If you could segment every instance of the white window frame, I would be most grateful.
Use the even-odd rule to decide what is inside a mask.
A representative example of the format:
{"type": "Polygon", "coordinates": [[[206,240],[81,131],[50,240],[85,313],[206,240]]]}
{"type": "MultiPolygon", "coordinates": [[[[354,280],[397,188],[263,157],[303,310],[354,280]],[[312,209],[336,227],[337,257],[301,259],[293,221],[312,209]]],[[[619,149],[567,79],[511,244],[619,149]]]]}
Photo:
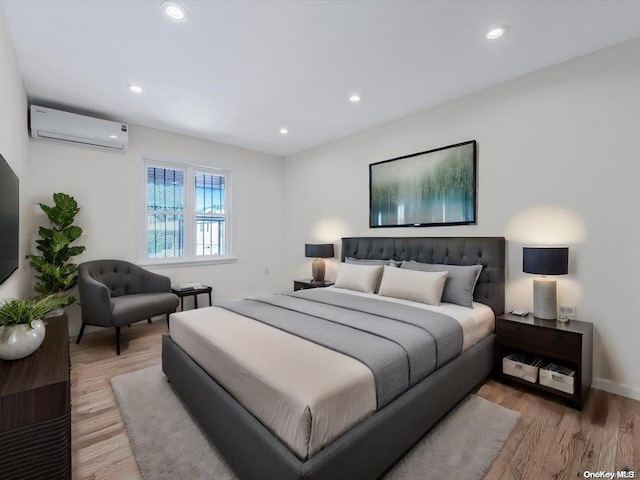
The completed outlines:
{"type": "Polygon", "coordinates": [[[233,228],[235,223],[233,218],[232,169],[213,167],[179,159],[162,157],[146,154],[138,154],[137,158],[136,203],[136,255],[138,264],[148,266],[177,266],[230,263],[238,260],[235,254],[233,228]],[[147,225],[147,170],[148,166],[154,166],[184,171],[184,241],[184,256],[176,258],[147,258],[147,251],[148,230],[147,225]],[[196,173],[224,176],[225,180],[225,212],[220,215],[225,217],[225,255],[196,255],[196,246],[195,177],[196,173]]]}

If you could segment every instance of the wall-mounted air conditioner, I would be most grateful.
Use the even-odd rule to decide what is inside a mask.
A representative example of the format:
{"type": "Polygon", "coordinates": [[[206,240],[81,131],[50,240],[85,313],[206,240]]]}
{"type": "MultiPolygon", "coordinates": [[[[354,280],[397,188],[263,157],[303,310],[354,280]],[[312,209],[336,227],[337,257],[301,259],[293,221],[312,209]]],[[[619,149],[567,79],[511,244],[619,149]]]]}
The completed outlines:
{"type": "Polygon", "coordinates": [[[30,108],[30,120],[31,136],[36,139],[52,140],[69,144],[81,145],[122,152],[126,152],[128,145],[128,125],[122,123],[109,121],[80,115],[44,107],[33,105],[30,108]]]}

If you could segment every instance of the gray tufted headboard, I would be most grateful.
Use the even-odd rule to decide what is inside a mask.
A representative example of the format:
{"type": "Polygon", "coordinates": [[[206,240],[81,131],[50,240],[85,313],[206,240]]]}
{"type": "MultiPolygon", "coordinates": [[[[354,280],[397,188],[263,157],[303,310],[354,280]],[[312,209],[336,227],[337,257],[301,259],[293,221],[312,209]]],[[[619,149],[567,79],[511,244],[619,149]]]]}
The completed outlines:
{"type": "Polygon", "coordinates": [[[497,316],[503,314],[505,306],[505,239],[501,237],[351,237],[342,239],[341,261],[348,257],[360,259],[392,259],[397,261],[410,260],[426,263],[458,265],[469,265],[482,264],[483,268],[474,293],[474,300],[489,305],[497,316]]]}

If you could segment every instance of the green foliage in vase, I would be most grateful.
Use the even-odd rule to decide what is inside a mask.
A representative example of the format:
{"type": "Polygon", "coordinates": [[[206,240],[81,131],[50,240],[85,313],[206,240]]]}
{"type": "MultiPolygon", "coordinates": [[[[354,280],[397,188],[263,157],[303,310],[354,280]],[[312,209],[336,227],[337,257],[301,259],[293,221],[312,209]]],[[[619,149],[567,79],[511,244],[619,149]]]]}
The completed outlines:
{"type": "Polygon", "coordinates": [[[61,293],[57,293],[41,297],[9,300],[0,305],[0,326],[12,326],[20,324],[26,324],[30,326],[32,321],[40,319],[45,315],[57,309],[68,305],[68,296],[61,293]]]}
{"type": "MultiPolygon", "coordinates": [[[[82,234],[83,230],[79,227],[73,224],[80,209],[75,199],[65,193],[55,193],[53,196],[54,206],[39,204],[41,208],[50,220],[51,228],[40,227],[38,232],[40,237],[36,242],[39,255],[27,255],[31,266],[37,271],[35,291],[42,296],[68,291],[77,284],[77,265],[70,262],[71,258],[80,254],[85,250],[84,246],[71,246],[82,234]]],[[[71,296],[66,296],[68,306],[76,300],[71,296]]]]}

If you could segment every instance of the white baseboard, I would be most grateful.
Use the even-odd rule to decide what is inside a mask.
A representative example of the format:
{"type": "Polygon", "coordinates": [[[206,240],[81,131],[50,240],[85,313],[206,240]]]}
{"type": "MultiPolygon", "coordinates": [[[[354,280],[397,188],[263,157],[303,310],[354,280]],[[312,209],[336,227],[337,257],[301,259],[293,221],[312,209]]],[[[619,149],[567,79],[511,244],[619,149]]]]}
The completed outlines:
{"type": "Polygon", "coordinates": [[[617,383],[607,379],[597,378],[593,378],[592,383],[592,388],[598,389],[629,398],[640,401],[640,387],[617,383]]]}

